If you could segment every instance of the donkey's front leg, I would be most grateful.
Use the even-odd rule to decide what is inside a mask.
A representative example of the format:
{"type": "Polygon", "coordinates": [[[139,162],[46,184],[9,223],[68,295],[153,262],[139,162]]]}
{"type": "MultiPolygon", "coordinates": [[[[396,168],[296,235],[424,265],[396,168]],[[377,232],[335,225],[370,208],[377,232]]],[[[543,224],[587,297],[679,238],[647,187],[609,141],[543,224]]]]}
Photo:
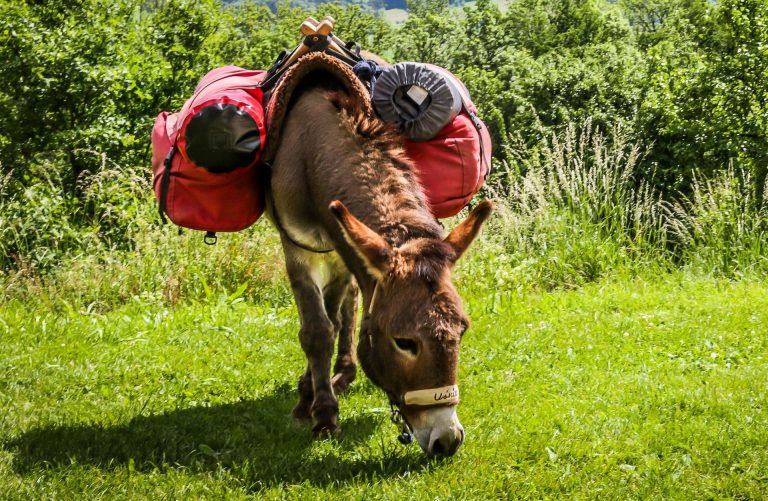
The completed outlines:
{"type": "Polygon", "coordinates": [[[338,348],[332,381],[334,390],[337,395],[345,392],[356,376],[357,361],[356,356],[355,336],[358,296],[358,288],[355,281],[351,279],[343,292],[342,303],[339,310],[338,348]]]}
{"type": "Polygon", "coordinates": [[[301,261],[288,258],[286,264],[299,314],[301,326],[299,336],[302,348],[308,360],[307,370],[299,380],[299,401],[293,412],[293,416],[300,419],[311,416],[313,423],[313,432],[318,435],[329,435],[337,432],[338,412],[338,402],[332,388],[330,373],[335,337],[335,329],[325,310],[322,292],[317,284],[312,280],[311,275],[301,261]],[[312,407],[306,409],[310,401],[312,407]]]}

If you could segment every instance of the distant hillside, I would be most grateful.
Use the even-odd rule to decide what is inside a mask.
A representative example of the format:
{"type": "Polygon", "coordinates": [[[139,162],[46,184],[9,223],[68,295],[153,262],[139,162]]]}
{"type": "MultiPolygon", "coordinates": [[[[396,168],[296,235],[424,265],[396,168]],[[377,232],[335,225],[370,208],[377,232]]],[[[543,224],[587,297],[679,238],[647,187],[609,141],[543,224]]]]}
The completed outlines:
{"type": "MultiPolygon", "coordinates": [[[[351,4],[360,5],[368,9],[376,11],[381,10],[392,10],[407,11],[406,0],[332,0],[336,3],[347,5],[351,4]]],[[[295,0],[291,2],[296,6],[305,7],[309,7],[323,3],[327,3],[331,0],[295,0]]],[[[451,0],[451,5],[460,6],[471,2],[463,0],[451,0]]],[[[242,3],[245,0],[222,0],[225,5],[232,4],[242,3]]],[[[276,2],[273,0],[256,0],[261,3],[273,6],[276,2]]]]}

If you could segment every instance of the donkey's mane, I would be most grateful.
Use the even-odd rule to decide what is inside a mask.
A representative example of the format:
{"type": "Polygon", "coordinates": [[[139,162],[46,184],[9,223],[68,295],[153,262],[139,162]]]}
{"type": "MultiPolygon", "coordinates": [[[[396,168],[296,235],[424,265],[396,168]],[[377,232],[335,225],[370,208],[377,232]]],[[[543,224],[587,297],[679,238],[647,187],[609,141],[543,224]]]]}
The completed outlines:
{"type": "Polygon", "coordinates": [[[398,133],[395,125],[386,123],[374,116],[367,113],[357,99],[342,91],[329,91],[326,98],[339,109],[343,124],[359,138],[364,139],[361,143],[368,154],[372,150],[376,150],[397,163],[397,166],[412,171],[413,163],[404,150],[401,137],[398,133]]]}
{"type": "Polygon", "coordinates": [[[342,91],[328,91],[325,96],[339,111],[342,125],[356,138],[365,159],[363,168],[367,170],[364,177],[370,181],[368,186],[381,217],[377,231],[394,246],[416,238],[442,239],[442,229],[430,212],[424,195],[420,188],[414,169],[413,161],[406,154],[401,137],[395,126],[387,124],[367,112],[357,99],[342,91]]]}

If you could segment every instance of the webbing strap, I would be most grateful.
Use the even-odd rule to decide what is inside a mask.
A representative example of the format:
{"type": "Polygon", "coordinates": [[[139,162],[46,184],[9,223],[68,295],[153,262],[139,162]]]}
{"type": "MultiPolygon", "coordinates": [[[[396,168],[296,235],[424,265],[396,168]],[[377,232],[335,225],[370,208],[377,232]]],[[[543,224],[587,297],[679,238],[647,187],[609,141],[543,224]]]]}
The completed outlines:
{"type": "Polygon", "coordinates": [[[163,163],[164,167],[161,181],[159,203],[159,212],[161,220],[163,224],[167,223],[166,215],[167,211],[167,200],[171,174],[172,163],[175,152],[175,145],[172,145],[163,163]]]}

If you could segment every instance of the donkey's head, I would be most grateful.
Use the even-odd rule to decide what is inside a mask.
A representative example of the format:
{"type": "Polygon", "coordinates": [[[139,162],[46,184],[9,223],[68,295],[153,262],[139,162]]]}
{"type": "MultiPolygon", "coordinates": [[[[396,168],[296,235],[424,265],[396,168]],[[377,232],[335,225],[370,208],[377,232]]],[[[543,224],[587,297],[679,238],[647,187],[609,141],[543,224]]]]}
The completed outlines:
{"type": "Polygon", "coordinates": [[[353,216],[341,202],[335,200],[330,207],[340,224],[348,241],[359,255],[376,281],[372,298],[362,323],[358,354],[364,371],[373,382],[387,392],[391,401],[398,405],[424,451],[431,455],[452,455],[463,442],[464,432],[456,414],[458,399],[457,372],[460,341],[469,324],[456,290],[451,281],[451,268],[479,233],[480,228],[492,211],[492,204],[487,201],[477,206],[465,221],[458,225],[444,240],[423,238],[412,239],[398,247],[393,247],[374,231],[353,216]]]}

